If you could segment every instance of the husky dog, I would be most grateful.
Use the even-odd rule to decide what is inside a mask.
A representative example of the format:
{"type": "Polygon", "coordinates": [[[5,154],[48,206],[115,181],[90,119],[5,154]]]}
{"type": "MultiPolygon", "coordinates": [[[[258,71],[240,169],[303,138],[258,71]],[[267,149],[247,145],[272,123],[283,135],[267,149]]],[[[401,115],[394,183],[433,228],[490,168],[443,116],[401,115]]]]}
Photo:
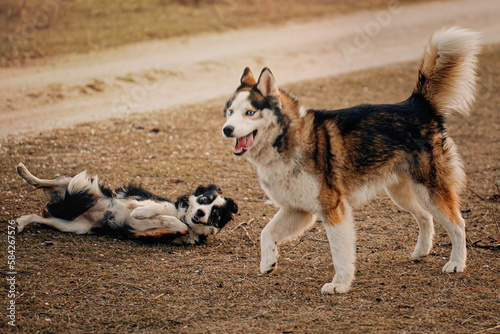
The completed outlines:
{"type": "Polygon", "coordinates": [[[398,206],[412,214],[419,225],[419,236],[411,258],[417,260],[430,253],[434,231],[433,219],[439,221],[447,231],[452,241],[450,261],[444,265],[443,272],[462,272],[466,265],[466,247],[465,224],[460,212],[460,194],[465,184],[465,173],[455,145],[446,130],[447,119],[455,114],[467,115],[475,99],[477,55],[480,51],[479,34],[468,30],[454,27],[435,32],[426,47],[414,90],[408,99],[400,103],[375,105],[366,104],[332,111],[306,109],[294,98],[278,88],[275,78],[268,68],[264,68],[257,82],[248,68],[244,70],[240,85],[225,107],[226,122],[222,130],[224,136],[235,138],[234,154],[246,156],[256,167],[260,183],[269,197],[280,209],[261,234],[261,273],[269,273],[276,268],[278,254],[277,245],[300,235],[314,224],[317,218],[323,222],[330,244],[335,272],[333,280],[322,287],[323,294],[344,293],[349,290],[355,274],[355,232],[352,209],[370,198],[382,188],[398,206]]]}
{"type": "Polygon", "coordinates": [[[24,215],[17,220],[17,229],[19,233],[30,223],[46,224],[63,232],[82,234],[101,232],[113,232],[136,238],[157,238],[176,244],[198,244],[204,242],[208,236],[217,234],[234,216],[238,209],[236,203],[231,199],[222,197],[220,189],[214,185],[198,187],[193,194],[179,197],[175,203],[147,191],[140,187],[128,186],[113,191],[101,184],[97,177],[89,178],[85,171],[73,177],[63,177],[52,180],[44,180],[33,176],[23,164],[19,164],[17,171],[21,178],[31,185],[43,190],[49,202],[47,206],[48,217],[41,217],[37,215],[24,215]]]}

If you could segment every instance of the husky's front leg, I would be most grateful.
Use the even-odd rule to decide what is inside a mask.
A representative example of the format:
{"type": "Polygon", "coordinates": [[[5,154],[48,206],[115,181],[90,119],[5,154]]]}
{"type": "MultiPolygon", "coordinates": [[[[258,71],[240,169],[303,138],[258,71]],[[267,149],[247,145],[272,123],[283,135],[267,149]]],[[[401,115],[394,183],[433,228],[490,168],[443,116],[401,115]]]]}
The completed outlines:
{"type": "Polygon", "coordinates": [[[329,215],[324,221],[324,225],[330,245],[335,272],[335,274],[331,283],[326,283],[322,288],[322,293],[329,294],[340,293],[344,293],[349,290],[355,274],[355,255],[356,251],[355,240],[355,230],[351,207],[344,201],[336,208],[334,213],[329,215]]]}
{"type": "Polygon", "coordinates": [[[278,244],[299,236],[315,222],[315,217],[311,214],[307,212],[288,208],[281,208],[278,212],[262,231],[261,236],[261,258],[260,269],[261,273],[270,273],[276,268],[278,252],[277,246],[278,244]]]}

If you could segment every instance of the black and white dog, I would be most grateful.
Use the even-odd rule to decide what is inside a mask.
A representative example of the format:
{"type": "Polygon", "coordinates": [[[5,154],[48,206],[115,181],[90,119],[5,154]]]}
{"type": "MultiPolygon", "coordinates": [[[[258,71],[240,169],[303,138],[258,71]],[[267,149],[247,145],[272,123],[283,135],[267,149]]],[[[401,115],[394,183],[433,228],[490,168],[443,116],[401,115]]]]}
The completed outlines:
{"type": "Polygon", "coordinates": [[[47,214],[42,217],[33,214],[20,217],[17,221],[17,229],[20,233],[29,223],[37,223],[47,225],[61,231],[79,234],[100,233],[117,233],[136,238],[157,238],[176,244],[198,244],[204,242],[208,236],[217,234],[234,216],[238,209],[236,203],[231,199],[222,197],[220,189],[216,185],[199,186],[193,194],[180,196],[175,203],[154,194],[140,187],[130,186],[120,188],[113,191],[100,183],[97,177],[89,178],[85,170],[74,177],[62,177],[51,180],[40,179],[31,174],[22,163],[16,168],[20,177],[29,184],[43,190],[49,202],[47,206],[47,214]]]}

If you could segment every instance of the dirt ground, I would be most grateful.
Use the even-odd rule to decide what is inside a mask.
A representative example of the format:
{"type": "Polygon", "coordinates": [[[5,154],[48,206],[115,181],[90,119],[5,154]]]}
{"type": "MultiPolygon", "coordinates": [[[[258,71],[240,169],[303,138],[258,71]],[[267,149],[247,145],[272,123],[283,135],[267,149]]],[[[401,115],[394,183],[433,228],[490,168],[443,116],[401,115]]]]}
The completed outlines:
{"type": "MultiPolygon", "coordinates": [[[[300,21],[326,16],[344,14],[361,10],[387,8],[388,0],[329,1],[311,0],[306,2],[299,0],[255,0],[249,1],[227,0],[147,0],[135,1],[117,0],[105,2],[96,0],[78,1],[56,0],[4,0],[0,5],[0,66],[25,65],[35,60],[73,52],[81,53],[112,48],[126,44],[211,32],[218,32],[251,27],[272,26],[293,20],[300,21]]],[[[393,5],[428,2],[433,0],[402,0],[388,3],[393,5]]]]}
{"type": "MultiPolygon", "coordinates": [[[[85,169],[115,186],[134,181],[162,195],[172,198],[189,191],[199,184],[212,182],[222,186],[226,196],[237,200],[240,210],[234,222],[202,246],[184,247],[145,243],[104,236],[81,236],[64,234],[34,225],[15,236],[15,283],[16,329],[7,324],[5,307],[0,326],[5,330],[33,333],[77,332],[288,333],[377,332],[496,333],[500,324],[500,204],[500,113],[500,89],[499,46],[487,46],[481,58],[478,102],[470,118],[455,118],[450,121],[449,132],[459,146],[467,171],[469,189],[464,192],[462,212],[467,223],[468,243],[468,268],[463,274],[442,274],[441,269],[450,253],[450,241],[441,227],[437,225],[434,249],[429,256],[418,262],[411,261],[409,256],[416,241],[417,226],[408,213],[401,212],[384,195],[355,211],[358,234],[356,279],[350,293],[325,297],[320,292],[321,285],[333,278],[333,267],[324,229],[320,223],[302,237],[281,246],[279,268],[274,274],[264,276],[259,274],[259,234],[276,211],[259,187],[254,168],[243,158],[231,154],[232,141],[221,137],[223,98],[200,105],[189,105],[97,123],[84,123],[72,129],[58,129],[17,139],[12,137],[1,142],[2,230],[1,249],[7,250],[7,223],[23,214],[42,212],[44,197],[26,185],[15,175],[15,166],[22,161],[38,176],[72,175],[85,169]]],[[[330,78],[287,85],[286,89],[299,97],[305,105],[321,108],[334,108],[365,102],[396,102],[407,97],[414,84],[418,63],[412,62],[330,78]]],[[[8,276],[6,251],[2,251],[2,274],[8,276]]],[[[1,281],[3,291],[10,290],[6,280],[1,281]]],[[[4,306],[11,300],[3,293],[4,306]]]]}
{"type": "MultiPolygon", "coordinates": [[[[0,219],[4,233],[0,240],[3,309],[0,324],[1,331],[31,333],[88,332],[117,333],[171,332],[188,333],[301,333],[360,332],[500,333],[500,79],[497,4],[479,20],[472,12],[493,4],[493,0],[467,1],[411,5],[420,9],[422,21],[407,9],[392,17],[390,29],[383,29],[353,63],[347,64],[343,57],[333,65],[351,72],[358,63],[368,67],[416,58],[429,34],[424,33],[448,15],[447,24],[462,5],[475,5],[457,16],[471,28],[486,26],[487,46],[481,58],[478,102],[470,117],[450,120],[449,132],[460,148],[468,176],[468,187],[463,196],[462,212],[468,227],[468,266],[464,274],[441,274],[452,246],[442,227],[436,226],[435,245],[430,255],[418,263],[410,260],[419,229],[409,214],[402,212],[384,195],[355,211],[358,236],[356,279],[349,294],[325,296],[319,290],[334,274],[329,247],[321,222],[299,239],[281,245],[278,270],[269,276],[259,274],[259,233],[277,210],[267,200],[257,181],[255,170],[244,158],[232,156],[232,141],[221,136],[223,97],[200,104],[188,104],[177,99],[191,83],[201,92],[204,86],[213,86],[205,93],[211,98],[233,91],[243,67],[216,53],[208,55],[197,49],[200,59],[182,66],[164,59],[157,69],[153,58],[140,56],[166,48],[177,58],[172,46],[202,43],[198,37],[174,39],[175,45],[158,39],[195,34],[201,30],[231,34],[232,29],[267,27],[291,21],[298,25],[309,19],[365,9],[372,10],[347,17],[352,27],[363,28],[374,20],[373,14],[389,8],[386,0],[289,2],[261,0],[251,1],[252,11],[233,0],[149,0],[130,2],[8,0],[0,5],[0,67],[0,78],[0,116],[25,120],[6,127],[38,126],[42,131],[0,138],[0,191],[2,195],[0,219]],[[235,220],[203,246],[182,247],[140,242],[113,237],[68,235],[35,225],[8,240],[8,224],[23,214],[43,212],[44,196],[22,182],[14,171],[20,161],[40,177],[73,175],[83,170],[97,174],[112,187],[134,182],[171,199],[194,189],[198,184],[217,183],[241,208],[235,220]],[[92,123],[86,115],[126,94],[129,99],[138,87],[146,88],[147,96],[135,96],[134,106],[140,102],[173,100],[171,108],[145,107],[159,111],[137,114],[128,111],[115,118],[92,123]],[[51,114],[59,117],[70,112],[81,123],[65,130],[61,124],[41,125],[51,114]],[[6,306],[15,301],[16,328],[9,325],[6,306]],[[213,72],[235,84],[229,90],[213,77],[213,72]],[[35,30],[26,29],[26,18],[35,20],[35,30]],[[12,295],[9,277],[16,276],[12,295]],[[120,45],[153,40],[148,44],[120,45]],[[15,240],[15,253],[7,246],[15,240]],[[162,11],[150,10],[160,3],[162,11]],[[153,67],[139,67],[140,61],[153,67]]],[[[301,54],[287,49],[282,55],[291,61],[267,58],[239,50],[238,59],[248,65],[271,65],[278,79],[293,82],[284,86],[307,106],[322,108],[338,108],[364,102],[379,103],[396,102],[406,98],[414,85],[418,63],[408,62],[315,80],[291,79],[295,68],[315,79],[314,69],[325,69],[325,60],[331,62],[334,46],[315,40],[316,46],[301,54]]],[[[345,41],[353,41],[357,32],[346,31],[345,41]]],[[[338,73],[332,66],[318,74],[338,73]]],[[[207,100],[205,94],[190,99],[207,100]]],[[[394,1],[406,4],[415,1],[394,1]]]]}

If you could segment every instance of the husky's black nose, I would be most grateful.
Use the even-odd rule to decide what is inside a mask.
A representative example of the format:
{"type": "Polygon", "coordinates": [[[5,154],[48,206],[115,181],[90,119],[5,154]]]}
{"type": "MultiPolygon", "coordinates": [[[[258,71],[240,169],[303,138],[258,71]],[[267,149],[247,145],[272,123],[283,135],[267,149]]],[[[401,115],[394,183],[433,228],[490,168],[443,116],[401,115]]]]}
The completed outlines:
{"type": "Polygon", "coordinates": [[[231,137],[232,134],[234,130],[234,127],[232,126],[227,126],[223,128],[223,132],[226,137],[231,137]]]}

